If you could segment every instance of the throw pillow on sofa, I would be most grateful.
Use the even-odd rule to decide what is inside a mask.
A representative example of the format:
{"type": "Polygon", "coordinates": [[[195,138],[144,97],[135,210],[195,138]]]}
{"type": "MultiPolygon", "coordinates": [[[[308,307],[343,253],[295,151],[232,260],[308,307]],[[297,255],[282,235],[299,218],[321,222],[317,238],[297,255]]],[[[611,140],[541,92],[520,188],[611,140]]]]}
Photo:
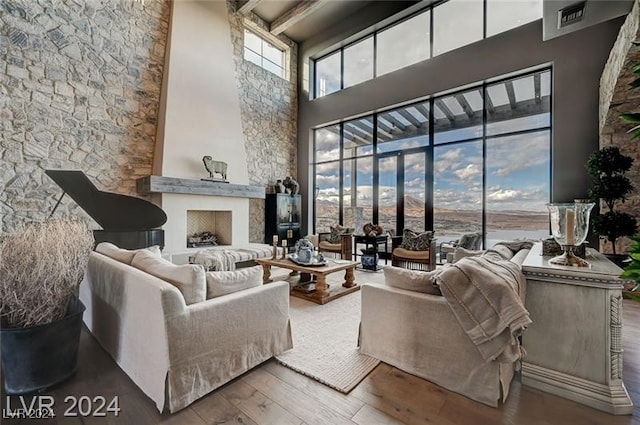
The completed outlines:
{"type": "Polygon", "coordinates": [[[212,271],[206,273],[207,294],[205,298],[209,299],[218,297],[239,291],[262,285],[263,270],[261,266],[256,266],[252,267],[248,267],[232,271],[212,271]]]}
{"type": "Polygon", "coordinates": [[[441,270],[437,270],[429,272],[411,270],[398,267],[384,267],[385,285],[406,290],[425,293],[435,295],[441,295],[440,289],[436,284],[436,277],[440,274],[441,270]]]}
{"type": "Polygon", "coordinates": [[[413,251],[425,251],[429,250],[431,240],[433,239],[433,231],[427,231],[422,233],[418,233],[413,231],[409,229],[403,229],[403,238],[401,243],[399,247],[402,248],[413,251]]]}
{"type": "Polygon", "coordinates": [[[114,244],[109,242],[101,242],[96,246],[95,251],[99,253],[107,256],[117,261],[130,265],[135,255],[139,251],[144,250],[152,253],[155,257],[160,257],[161,255],[160,247],[156,245],[146,248],[139,249],[135,250],[131,250],[123,249],[118,247],[114,244]]]}
{"type": "Polygon", "coordinates": [[[341,238],[343,234],[347,234],[349,233],[349,229],[342,226],[338,224],[338,225],[334,226],[330,226],[330,232],[329,236],[327,240],[329,243],[336,244],[341,243],[341,238]]]}
{"type": "Polygon", "coordinates": [[[206,280],[204,268],[200,265],[193,265],[189,264],[181,265],[176,265],[160,257],[157,257],[149,251],[141,250],[136,253],[131,264],[132,266],[161,279],[166,281],[179,289],[183,296],[187,305],[206,300],[206,280]]]}

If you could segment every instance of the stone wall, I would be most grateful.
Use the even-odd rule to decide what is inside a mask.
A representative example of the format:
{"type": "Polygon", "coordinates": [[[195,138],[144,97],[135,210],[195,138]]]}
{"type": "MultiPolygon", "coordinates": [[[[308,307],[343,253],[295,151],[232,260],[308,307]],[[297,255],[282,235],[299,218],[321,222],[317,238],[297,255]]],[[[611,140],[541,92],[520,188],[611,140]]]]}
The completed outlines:
{"type": "MultiPolygon", "coordinates": [[[[634,162],[632,168],[627,174],[634,186],[634,191],[624,203],[617,203],[616,210],[627,212],[635,216],[640,225],[640,140],[631,138],[627,131],[633,126],[618,119],[621,113],[640,112],[640,88],[633,89],[629,87],[629,83],[635,78],[630,69],[635,65],[640,64],[640,51],[631,42],[640,39],[640,1],[637,0],[621,29],[603,72],[600,84],[600,147],[612,146],[618,146],[622,153],[633,158],[634,162]]],[[[627,251],[631,243],[631,239],[623,238],[616,243],[618,254],[627,251]]],[[[611,253],[611,244],[601,241],[601,251],[611,253]]],[[[600,209],[606,212],[606,206],[601,202],[600,209]]]]}
{"type": "MultiPolygon", "coordinates": [[[[9,232],[22,222],[45,219],[53,207],[60,190],[43,172],[47,168],[83,170],[100,189],[126,194],[135,194],[135,179],[151,173],[159,101],[170,10],[170,2],[161,0],[145,0],[144,5],[133,1],[87,0],[4,0],[0,5],[0,232],[9,232]]],[[[55,216],[62,217],[73,216],[87,218],[84,212],[66,196],[55,216]]]]}
{"type": "MultiPolygon", "coordinates": [[[[621,74],[628,66],[627,56],[630,50],[631,42],[635,40],[637,35],[640,23],[640,2],[636,0],[631,12],[627,16],[624,23],[621,27],[615,43],[611,51],[600,80],[599,128],[602,133],[606,122],[610,127],[605,130],[610,133],[610,129],[611,122],[607,122],[607,118],[614,118],[608,113],[616,90],[617,100],[628,95],[621,90],[622,86],[619,82],[619,78],[621,74]]],[[[631,75],[628,72],[627,78],[631,75]]]]}
{"type": "MultiPolygon", "coordinates": [[[[43,173],[47,168],[83,170],[101,190],[136,195],[135,182],[137,178],[151,174],[170,10],[169,0],[147,0],[142,4],[134,1],[90,0],[6,0],[0,3],[0,233],[9,232],[22,222],[45,219],[55,204],[61,190],[43,173]]],[[[276,180],[287,175],[295,176],[296,164],[297,101],[296,84],[297,45],[282,35],[279,39],[290,46],[290,77],[284,80],[243,59],[243,16],[234,12],[235,1],[229,0],[230,22],[241,108],[250,184],[271,187],[276,180]]],[[[250,214],[250,241],[261,242],[264,238],[264,200],[252,200],[250,214]]],[[[66,196],[55,215],[59,217],[89,217],[66,196]]],[[[263,29],[267,25],[252,13],[247,17],[263,29]]]]}
{"type": "MultiPolygon", "coordinates": [[[[234,51],[236,70],[249,175],[249,184],[267,187],[268,193],[277,179],[283,179],[286,175],[296,177],[297,157],[296,153],[297,121],[297,93],[296,89],[297,73],[297,44],[283,36],[277,37],[290,47],[290,71],[288,80],[283,79],[253,63],[243,59],[244,23],[245,15],[235,12],[235,1],[229,0],[231,35],[234,51]]],[[[264,242],[264,200],[250,200],[250,211],[249,236],[251,242],[264,242]]],[[[254,14],[251,13],[245,16],[260,27],[266,29],[267,25],[254,14]]]]}

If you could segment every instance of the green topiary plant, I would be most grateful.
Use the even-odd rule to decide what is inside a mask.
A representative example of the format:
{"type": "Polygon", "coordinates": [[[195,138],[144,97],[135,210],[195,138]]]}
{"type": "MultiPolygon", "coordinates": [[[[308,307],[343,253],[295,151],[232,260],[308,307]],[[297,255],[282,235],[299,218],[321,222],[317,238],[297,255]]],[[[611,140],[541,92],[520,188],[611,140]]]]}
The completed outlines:
{"type": "Polygon", "coordinates": [[[636,291],[640,286],[640,237],[635,237],[631,238],[634,242],[631,247],[629,253],[631,261],[625,268],[624,271],[620,277],[624,279],[629,279],[635,281],[635,286],[632,291],[636,291]]]}
{"type": "Polygon", "coordinates": [[[612,245],[613,255],[616,256],[616,240],[622,237],[635,235],[637,228],[636,218],[627,213],[614,210],[618,201],[624,203],[628,194],[633,190],[633,186],[625,174],[631,167],[633,159],[622,154],[618,147],[612,147],[601,148],[590,156],[587,163],[587,170],[593,181],[589,194],[594,201],[602,200],[608,209],[605,213],[594,217],[591,222],[593,231],[598,235],[607,239],[612,245]]]}

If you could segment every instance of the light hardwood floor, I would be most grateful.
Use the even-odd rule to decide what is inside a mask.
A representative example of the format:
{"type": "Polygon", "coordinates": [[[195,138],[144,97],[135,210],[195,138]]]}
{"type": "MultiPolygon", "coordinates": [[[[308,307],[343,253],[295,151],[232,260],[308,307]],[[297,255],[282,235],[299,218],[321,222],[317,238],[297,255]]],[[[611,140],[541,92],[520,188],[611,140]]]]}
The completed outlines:
{"type": "MultiPolygon", "coordinates": [[[[481,425],[488,424],[555,425],[605,425],[640,424],[640,303],[624,301],[624,381],[636,408],[632,416],[613,416],[561,398],[522,386],[516,376],[507,402],[496,409],[485,406],[382,363],[347,396],[280,365],[274,359],[264,363],[175,414],[159,414],[155,406],[117,366],[85,329],[82,334],[78,371],[74,377],[45,394],[54,396],[57,418],[50,420],[0,420],[4,424],[24,423],[29,424],[120,424],[143,425],[148,424],[205,425],[241,424],[250,425],[339,425],[348,424],[371,425],[404,424],[481,425]],[[64,398],[71,395],[96,397],[100,395],[109,400],[118,395],[121,409],[119,417],[63,417],[63,412],[69,405],[64,398]]],[[[381,281],[382,273],[357,272],[356,282],[381,281]]],[[[14,407],[19,401],[15,396],[10,400],[14,407]]],[[[3,392],[1,405],[5,408],[6,400],[3,392]]],[[[360,296],[356,293],[348,296],[360,296]]]]}

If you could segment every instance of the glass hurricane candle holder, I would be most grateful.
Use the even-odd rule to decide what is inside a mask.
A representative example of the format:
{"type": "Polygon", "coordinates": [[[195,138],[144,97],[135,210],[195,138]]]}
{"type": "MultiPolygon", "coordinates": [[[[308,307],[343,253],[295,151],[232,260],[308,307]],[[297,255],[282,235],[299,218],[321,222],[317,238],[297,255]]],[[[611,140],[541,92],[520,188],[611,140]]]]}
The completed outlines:
{"type": "Polygon", "coordinates": [[[596,203],[576,199],[576,203],[554,203],[546,204],[550,215],[551,231],[553,236],[556,241],[562,248],[564,252],[562,255],[553,258],[548,262],[552,264],[566,266],[589,267],[589,263],[585,260],[576,256],[573,252],[573,248],[582,244],[585,240],[588,233],[590,212],[596,203]]]}

